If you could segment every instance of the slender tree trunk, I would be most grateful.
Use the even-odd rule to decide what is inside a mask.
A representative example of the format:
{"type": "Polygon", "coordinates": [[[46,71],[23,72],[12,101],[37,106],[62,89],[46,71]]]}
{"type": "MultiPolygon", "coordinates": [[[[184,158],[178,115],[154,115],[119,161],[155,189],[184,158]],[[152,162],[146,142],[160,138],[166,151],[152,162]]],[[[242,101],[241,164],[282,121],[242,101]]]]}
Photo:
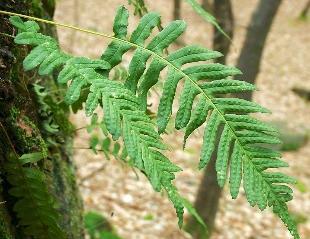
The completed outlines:
{"type": "Polygon", "coordinates": [[[309,14],[310,4],[310,0],[308,0],[308,1],[302,11],[300,15],[300,18],[303,19],[307,18],[308,12],[309,14]]]}
{"type": "MultiPolygon", "coordinates": [[[[7,181],[7,172],[3,166],[7,162],[9,154],[13,151],[19,155],[41,151],[43,147],[48,149],[48,158],[40,161],[38,167],[46,176],[46,182],[50,192],[56,200],[61,215],[60,224],[68,239],[80,239],[84,238],[82,205],[75,179],[75,168],[71,160],[70,146],[72,141],[72,127],[68,120],[68,107],[62,106],[57,112],[48,106],[38,100],[38,95],[34,93],[32,85],[36,83],[47,89],[57,89],[57,86],[52,78],[41,78],[34,72],[25,73],[22,69],[22,61],[28,51],[27,47],[18,46],[14,44],[13,39],[7,36],[0,35],[0,239],[28,239],[23,233],[22,226],[18,225],[16,214],[12,209],[16,199],[8,193],[11,186],[7,181]],[[56,133],[51,133],[46,127],[50,121],[58,124],[61,120],[62,124],[56,133]]],[[[10,0],[1,0],[0,9],[40,17],[49,18],[53,16],[55,2],[52,0],[38,1],[20,0],[16,1],[10,0]]],[[[0,32],[13,35],[15,31],[9,22],[8,17],[0,14],[0,32]]],[[[43,32],[55,35],[55,29],[42,24],[43,32]]],[[[54,105],[60,99],[49,96],[54,105]]]]}
{"type": "MultiPolygon", "coordinates": [[[[258,73],[260,69],[260,64],[266,39],[272,25],[272,23],[282,1],[283,0],[261,0],[258,5],[252,17],[250,25],[247,30],[246,38],[237,63],[237,67],[243,72],[243,74],[234,78],[240,80],[244,80],[250,83],[254,84],[258,73]]],[[[248,100],[252,100],[252,92],[246,92],[241,95],[244,99],[248,100]]]]}
{"type": "Polygon", "coordinates": [[[212,10],[212,6],[211,5],[210,0],[202,0],[202,4],[201,4],[204,9],[208,11],[211,11],[212,10]]]}
{"type": "Polygon", "coordinates": [[[173,14],[173,18],[174,20],[178,20],[181,19],[181,0],[174,0],[174,5],[173,14]]]}
{"type": "MultiPolygon", "coordinates": [[[[198,224],[194,218],[190,218],[188,225],[189,230],[193,236],[194,239],[208,238],[211,234],[213,229],[219,202],[221,195],[221,189],[218,185],[217,181],[217,177],[215,169],[215,162],[218,155],[214,152],[211,158],[210,162],[206,168],[198,190],[195,203],[195,207],[198,212],[201,216],[206,224],[208,228],[208,233],[198,224]]],[[[216,17],[219,24],[226,33],[232,38],[233,34],[234,24],[232,8],[230,0],[215,0],[213,6],[214,12],[214,16],[216,17]]],[[[219,51],[225,55],[217,60],[218,63],[225,64],[227,55],[230,47],[231,41],[221,33],[214,27],[213,48],[214,50],[219,51]]],[[[219,142],[219,135],[217,140],[219,142]]]]}

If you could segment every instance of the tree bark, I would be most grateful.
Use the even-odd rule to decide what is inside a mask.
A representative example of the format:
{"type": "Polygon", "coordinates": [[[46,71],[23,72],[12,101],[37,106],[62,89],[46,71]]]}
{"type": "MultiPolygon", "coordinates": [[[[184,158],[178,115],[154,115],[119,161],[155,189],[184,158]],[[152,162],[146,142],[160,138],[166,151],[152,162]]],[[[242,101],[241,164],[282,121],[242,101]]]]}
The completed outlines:
{"type": "MultiPolygon", "coordinates": [[[[196,198],[195,204],[195,208],[202,218],[208,227],[206,232],[196,221],[192,216],[190,219],[188,225],[189,230],[193,236],[194,239],[208,238],[211,234],[213,230],[215,220],[222,191],[217,182],[217,176],[215,168],[215,164],[217,156],[216,152],[214,152],[208,165],[204,171],[204,174],[200,184],[196,198]]],[[[234,22],[232,8],[230,0],[215,0],[213,5],[214,11],[213,13],[222,29],[229,35],[232,40],[233,37],[234,22]]],[[[223,57],[217,59],[217,63],[226,64],[226,57],[229,51],[231,41],[215,28],[214,27],[213,45],[213,49],[222,53],[223,53],[223,57]]],[[[217,140],[219,142],[219,135],[217,140]]]]}
{"type": "MultiPolygon", "coordinates": [[[[240,80],[244,80],[250,83],[254,84],[258,73],[259,73],[261,59],[266,40],[274,19],[278,10],[282,0],[261,0],[252,16],[250,25],[247,30],[246,38],[237,63],[237,67],[243,72],[243,74],[234,78],[240,80]]],[[[241,94],[241,98],[248,100],[252,100],[252,92],[246,92],[241,94]]]]}
{"type": "Polygon", "coordinates": [[[178,20],[181,19],[181,0],[174,0],[174,5],[173,14],[173,18],[174,20],[178,20]]]}
{"type": "Polygon", "coordinates": [[[300,15],[300,18],[303,19],[307,18],[308,13],[310,8],[310,0],[308,0],[308,1],[302,11],[300,15]]]}
{"type": "MultiPolygon", "coordinates": [[[[15,213],[12,208],[16,199],[8,193],[11,186],[7,180],[7,174],[4,165],[8,160],[7,156],[14,150],[19,155],[41,151],[42,147],[48,148],[48,158],[40,161],[38,168],[46,175],[48,188],[58,204],[58,210],[61,215],[60,225],[66,234],[66,238],[71,239],[84,239],[83,212],[82,202],[81,200],[75,178],[75,168],[72,161],[70,147],[72,140],[72,136],[73,128],[68,120],[68,108],[63,105],[56,115],[51,108],[48,115],[42,114],[48,112],[42,106],[33,90],[33,83],[38,84],[48,90],[52,88],[57,90],[57,86],[53,78],[39,78],[35,72],[29,72],[25,73],[22,68],[22,61],[27,54],[29,49],[25,47],[15,45],[12,38],[0,34],[0,157],[0,238],[6,239],[21,238],[25,239],[29,238],[23,234],[23,227],[19,225],[15,213]],[[52,134],[46,129],[46,125],[47,120],[58,122],[62,121],[62,125],[59,129],[57,133],[52,134]]],[[[0,9],[23,14],[46,18],[52,18],[55,4],[54,0],[39,1],[17,0],[19,1],[5,0],[0,2],[0,9]]],[[[0,14],[0,32],[13,35],[15,31],[9,22],[8,17],[0,14]]],[[[46,25],[41,27],[45,33],[55,34],[55,29],[46,25]]],[[[49,100],[56,104],[59,99],[56,97],[50,96],[49,100]]]]}
{"type": "Polygon", "coordinates": [[[201,4],[204,9],[208,11],[212,11],[212,7],[210,1],[211,0],[202,0],[202,4],[201,4]]]}

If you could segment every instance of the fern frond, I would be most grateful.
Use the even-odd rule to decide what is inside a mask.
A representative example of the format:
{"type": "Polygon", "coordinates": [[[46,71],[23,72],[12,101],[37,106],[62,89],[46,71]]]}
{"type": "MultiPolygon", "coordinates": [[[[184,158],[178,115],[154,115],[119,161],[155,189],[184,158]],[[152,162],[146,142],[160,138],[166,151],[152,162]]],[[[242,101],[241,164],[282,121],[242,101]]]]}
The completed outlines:
{"type": "Polygon", "coordinates": [[[220,26],[217,21],[215,17],[213,16],[208,12],[195,0],[184,0],[191,6],[195,12],[199,15],[206,21],[210,23],[215,27],[217,28],[219,32],[220,32],[226,37],[229,39],[231,39],[230,38],[220,26]]]}
{"type": "MultiPolygon", "coordinates": [[[[123,137],[129,156],[134,159],[135,165],[147,175],[156,190],[166,189],[170,198],[174,203],[179,215],[183,209],[182,204],[171,182],[174,178],[173,173],[177,171],[161,153],[164,146],[154,130],[154,126],[145,113],[147,105],[147,95],[149,91],[158,81],[160,73],[167,68],[168,73],[164,84],[163,91],[158,110],[157,122],[160,133],[164,132],[172,113],[172,104],[175,98],[177,87],[181,80],[185,81],[179,101],[179,108],[177,113],[175,127],[179,129],[185,129],[185,141],[191,133],[205,122],[204,140],[201,153],[200,168],[205,167],[209,161],[214,150],[217,134],[221,138],[218,150],[218,156],[216,167],[219,183],[222,187],[225,183],[230,162],[230,174],[231,193],[233,198],[237,197],[241,181],[244,187],[247,198],[251,206],[257,206],[262,210],[269,206],[281,219],[295,238],[299,238],[296,225],[289,213],[286,203],[292,197],[288,189],[283,190],[283,185],[293,183],[289,178],[267,171],[268,168],[277,168],[284,165],[279,162],[280,155],[272,149],[268,149],[265,145],[279,142],[275,131],[270,127],[253,118],[250,113],[268,113],[269,111],[256,103],[237,98],[224,98],[219,94],[230,93],[237,93],[248,90],[254,90],[254,86],[248,83],[232,80],[228,78],[241,73],[237,68],[206,62],[222,55],[219,53],[196,46],[187,46],[168,55],[162,53],[185,31],[186,25],[183,21],[175,21],[169,24],[153,38],[149,39],[152,31],[156,26],[161,18],[155,13],[146,14],[141,20],[138,26],[129,37],[127,32],[128,20],[128,12],[124,7],[120,7],[115,18],[114,29],[114,36],[108,36],[112,40],[99,61],[88,60],[87,65],[79,64],[80,59],[65,56],[63,61],[64,69],[68,69],[65,78],[60,77],[60,82],[71,82],[66,96],[67,102],[71,104],[78,99],[81,88],[90,85],[90,93],[86,102],[86,112],[90,116],[99,103],[103,105],[107,128],[114,138],[123,137]],[[120,63],[124,54],[130,50],[135,50],[129,66],[129,75],[124,84],[113,82],[107,79],[108,72],[120,63]]],[[[33,31],[26,36],[23,32],[16,37],[16,43],[38,45],[40,51],[54,44],[47,37],[43,42],[40,34],[33,31]]],[[[27,63],[29,69],[40,64],[37,59],[45,59],[39,55],[36,59],[27,63]]]]}
{"type": "Polygon", "coordinates": [[[7,180],[13,186],[9,191],[10,194],[18,199],[14,206],[13,210],[17,213],[17,217],[19,220],[19,224],[24,227],[23,232],[27,235],[39,239],[53,239],[55,238],[64,239],[65,235],[58,224],[59,220],[59,215],[55,207],[55,202],[48,190],[46,183],[46,177],[41,171],[34,167],[26,167],[25,165],[39,161],[43,158],[43,154],[38,152],[39,153],[25,154],[18,158],[14,156],[10,156],[8,161],[5,165],[5,169],[8,174],[7,180]]]}
{"type": "Polygon", "coordinates": [[[145,4],[144,0],[128,0],[128,2],[131,6],[132,4],[134,8],[134,15],[137,15],[141,17],[142,16],[148,12],[147,8],[145,4]]]}
{"type": "MultiPolygon", "coordinates": [[[[68,90],[65,97],[65,101],[71,105],[79,99],[82,88],[87,86],[91,88],[85,104],[87,115],[92,115],[94,110],[100,103],[103,107],[105,124],[109,132],[115,140],[122,137],[128,154],[135,166],[145,173],[156,191],[166,189],[169,199],[174,203],[179,219],[179,225],[182,226],[184,206],[182,199],[172,182],[175,178],[174,173],[182,170],[172,163],[160,152],[167,148],[162,142],[158,134],[155,130],[156,126],[146,114],[137,97],[121,83],[109,80],[106,76],[111,64],[104,60],[91,60],[87,58],[70,56],[61,51],[55,40],[49,37],[44,36],[36,31],[26,32],[20,27],[20,33],[15,37],[15,42],[19,44],[28,44],[36,46],[24,60],[24,66],[26,70],[30,70],[36,67],[39,67],[39,74],[45,75],[61,67],[58,77],[58,83],[68,83],[68,90]],[[46,61],[54,62],[49,59],[57,59],[57,64],[47,64],[46,61]],[[49,66],[48,70],[43,67],[49,66]],[[40,70],[42,66],[45,70],[40,70]]],[[[115,29],[119,37],[125,37],[126,21],[126,14],[124,10],[118,14],[117,19],[121,23],[115,24],[115,29]]],[[[107,55],[112,54],[111,52],[121,50],[126,48],[118,48],[113,42],[107,49],[107,55]]],[[[22,26],[18,18],[14,17],[10,21],[16,26],[22,26]],[[17,20],[20,24],[14,24],[17,20]]],[[[26,25],[33,25],[33,29],[38,30],[34,21],[28,21],[26,25]]],[[[120,62],[116,53],[114,58],[109,58],[113,62],[120,62]]]]}

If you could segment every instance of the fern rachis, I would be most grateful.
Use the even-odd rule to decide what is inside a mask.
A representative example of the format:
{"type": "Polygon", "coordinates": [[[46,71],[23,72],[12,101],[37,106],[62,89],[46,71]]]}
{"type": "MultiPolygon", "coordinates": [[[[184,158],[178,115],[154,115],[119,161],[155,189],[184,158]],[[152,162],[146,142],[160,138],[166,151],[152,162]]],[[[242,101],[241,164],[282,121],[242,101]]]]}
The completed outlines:
{"type": "Polygon", "coordinates": [[[166,27],[145,46],[145,40],[149,38],[152,30],[157,26],[160,20],[158,15],[154,13],[149,13],[142,18],[139,25],[128,40],[127,34],[128,18],[128,11],[122,6],[118,11],[114,25],[114,36],[100,35],[110,38],[112,41],[102,56],[100,60],[90,60],[86,58],[74,58],[63,53],[58,49],[58,45],[49,38],[38,33],[34,22],[28,22],[29,29],[16,18],[12,19],[14,25],[24,31],[16,36],[15,43],[36,45],[36,47],[25,60],[25,69],[32,69],[40,64],[39,73],[44,74],[50,73],[54,68],[65,65],[58,78],[60,83],[71,82],[65,99],[67,103],[71,104],[78,100],[82,88],[90,85],[90,93],[86,102],[86,113],[91,115],[100,101],[103,106],[105,122],[109,131],[115,139],[122,137],[129,156],[134,159],[136,167],[145,172],[156,190],[166,189],[171,200],[175,205],[179,218],[183,212],[184,201],[179,195],[171,182],[179,168],[173,165],[161,152],[165,148],[154,128],[153,124],[145,113],[148,91],[157,83],[160,73],[164,68],[168,68],[168,72],[159,106],[157,122],[160,134],[164,131],[171,115],[173,101],[175,97],[176,87],[181,80],[185,81],[176,118],[176,129],[186,128],[184,142],[191,133],[205,122],[206,126],[199,167],[203,168],[207,165],[215,146],[215,136],[221,132],[216,168],[220,187],[225,184],[228,167],[230,167],[230,190],[233,198],[237,197],[242,179],[248,201],[253,206],[257,205],[262,210],[268,206],[273,207],[274,212],[281,218],[295,238],[299,238],[296,226],[287,209],[286,202],[291,200],[291,189],[285,185],[295,182],[291,178],[283,174],[264,171],[267,169],[288,166],[280,160],[277,152],[262,147],[261,144],[269,144],[278,143],[277,136],[272,128],[249,116],[248,113],[260,112],[265,113],[269,111],[255,103],[236,98],[222,98],[217,94],[230,93],[236,93],[247,90],[254,90],[254,86],[245,82],[232,80],[227,77],[241,73],[235,68],[213,63],[187,66],[192,63],[203,62],[219,57],[220,53],[212,51],[196,46],[188,46],[166,56],[161,53],[185,31],[185,23],[181,21],[174,21],[166,27]],[[111,69],[122,61],[122,56],[132,48],[136,51],[129,66],[129,75],[124,84],[113,82],[106,77],[111,69]],[[220,125],[223,125],[223,131],[219,132],[220,125]],[[151,64],[145,64],[151,58],[151,64]],[[198,102],[193,104],[198,96],[198,102]]]}

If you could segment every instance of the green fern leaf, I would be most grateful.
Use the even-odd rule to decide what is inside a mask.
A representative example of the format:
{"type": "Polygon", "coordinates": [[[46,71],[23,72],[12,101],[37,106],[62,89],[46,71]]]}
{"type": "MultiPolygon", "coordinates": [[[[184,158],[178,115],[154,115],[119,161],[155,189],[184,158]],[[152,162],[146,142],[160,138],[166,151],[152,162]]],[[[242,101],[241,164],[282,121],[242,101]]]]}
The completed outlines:
{"type": "Polygon", "coordinates": [[[192,116],[190,121],[186,128],[186,131],[184,137],[184,147],[186,142],[186,141],[189,136],[193,131],[199,127],[205,122],[208,115],[209,110],[212,108],[205,100],[203,97],[201,97],[198,102],[192,116]]]}
{"type": "MultiPolygon", "coordinates": [[[[133,161],[135,166],[146,174],[155,190],[165,189],[170,199],[174,204],[181,224],[184,205],[181,199],[172,183],[176,171],[161,162],[168,161],[161,152],[164,148],[160,139],[156,134],[155,127],[150,119],[146,114],[147,96],[150,89],[158,82],[160,74],[164,69],[168,69],[158,110],[157,122],[159,133],[164,132],[172,112],[172,106],[176,93],[176,89],[181,81],[185,81],[176,118],[176,129],[185,129],[185,141],[192,132],[206,122],[199,169],[205,167],[209,161],[214,150],[217,136],[223,124],[224,130],[221,137],[216,165],[219,183],[222,187],[226,181],[229,158],[231,158],[230,167],[230,174],[231,194],[233,198],[237,197],[241,180],[243,180],[243,185],[250,205],[257,206],[262,210],[267,206],[272,207],[274,211],[281,219],[295,238],[299,238],[296,225],[288,212],[286,201],[291,198],[291,194],[282,191],[282,187],[277,186],[294,182],[281,174],[267,172],[267,168],[277,168],[285,165],[279,162],[280,154],[264,145],[279,143],[276,131],[267,125],[251,117],[248,113],[269,113],[269,111],[256,103],[237,98],[224,98],[218,94],[233,93],[254,90],[254,86],[244,82],[231,80],[230,77],[241,73],[238,69],[220,64],[209,63],[205,61],[219,57],[220,53],[212,51],[196,46],[187,46],[168,55],[162,54],[184,31],[186,26],[183,21],[175,21],[171,23],[151,39],[151,32],[159,21],[159,15],[152,13],[146,14],[141,20],[137,28],[131,36],[127,35],[128,13],[124,7],[119,7],[114,24],[114,36],[108,36],[112,41],[108,46],[101,58],[101,64],[97,60],[83,59],[89,63],[83,64],[78,63],[82,59],[71,57],[64,59],[63,68],[59,75],[59,82],[66,83],[71,80],[65,101],[70,104],[78,99],[81,91],[84,87],[91,86],[86,105],[87,112],[90,116],[99,103],[103,105],[106,127],[115,139],[122,137],[129,156],[133,161]],[[110,81],[107,77],[110,71],[122,61],[122,56],[130,50],[134,51],[133,58],[129,65],[129,74],[124,84],[117,82],[110,81]]],[[[29,59],[26,65],[30,68],[42,64],[41,53],[47,57],[56,51],[47,49],[53,43],[49,38],[45,38],[31,28],[30,35],[23,35],[22,40],[15,42],[33,45],[39,47],[29,59]],[[39,60],[34,59],[35,54],[39,56],[39,60]]],[[[16,22],[17,28],[22,23],[16,22]]]]}
{"type": "Polygon", "coordinates": [[[55,201],[51,196],[47,188],[45,175],[35,167],[26,167],[25,164],[37,162],[44,157],[44,153],[32,153],[28,154],[24,154],[19,159],[14,156],[10,156],[8,161],[5,165],[5,169],[8,174],[7,179],[12,186],[12,187],[9,191],[10,195],[14,196],[17,200],[13,209],[16,213],[19,220],[19,225],[23,227],[23,232],[27,235],[39,239],[53,239],[55,238],[64,239],[65,235],[58,224],[59,220],[59,215],[55,207],[55,201]]]}
{"type": "Polygon", "coordinates": [[[255,90],[255,86],[249,83],[243,81],[239,81],[230,79],[221,79],[223,80],[211,81],[213,82],[208,82],[201,86],[208,94],[219,94],[234,93],[238,93],[244,91],[250,91],[255,90]]]}
{"type": "Polygon", "coordinates": [[[221,136],[218,148],[216,164],[217,178],[217,180],[220,186],[223,187],[225,183],[227,170],[229,157],[229,152],[231,139],[230,131],[227,124],[225,126],[221,136]]]}
{"type": "Polygon", "coordinates": [[[187,3],[191,5],[194,11],[198,14],[205,20],[215,26],[218,30],[219,31],[225,36],[229,39],[231,38],[224,32],[224,31],[217,22],[216,18],[209,13],[199,5],[196,0],[186,0],[187,3]]]}
{"type": "Polygon", "coordinates": [[[207,165],[211,158],[212,153],[213,153],[216,141],[217,131],[219,126],[221,122],[221,120],[219,116],[216,112],[217,111],[212,111],[212,113],[209,118],[207,122],[206,128],[204,132],[203,144],[201,154],[201,158],[199,164],[199,168],[201,169],[205,167],[207,165]]]}
{"type": "Polygon", "coordinates": [[[230,171],[230,192],[233,199],[237,198],[238,194],[239,194],[239,190],[242,178],[242,161],[243,163],[242,157],[243,157],[240,149],[238,144],[234,144],[234,146],[233,151],[231,156],[230,171]]]}
{"type": "Polygon", "coordinates": [[[192,107],[194,100],[196,96],[199,92],[196,88],[192,87],[191,83],[187,81],[186,81],[182,91],[179,104],[180,106],[176,116],[175,128],[177,129],[181,129],[187,126],[191,116],[192,107]]]}
{"type": "Polygon", "coordinates": [[[177,86],[179,82],[183,77],[180,73],[179,75],[178,72],[170,66],[167,79],[164,85],[162,98],[161,98],[158,110],[157,124],[159,133],[163,133],[165,130],[167,126],[170,117],[172,113],[172,106],[175,95],[175,93],[177,86]]]}
{"type": "Polygon", "coordinates": [[[21,164],[23,165],[27,163],[35,163],[42,159],[46,157],[46,155],[44,153],[40,152],[35,152],[37,153],[23,154],[19,159],[21,160],[21,164]]]}

